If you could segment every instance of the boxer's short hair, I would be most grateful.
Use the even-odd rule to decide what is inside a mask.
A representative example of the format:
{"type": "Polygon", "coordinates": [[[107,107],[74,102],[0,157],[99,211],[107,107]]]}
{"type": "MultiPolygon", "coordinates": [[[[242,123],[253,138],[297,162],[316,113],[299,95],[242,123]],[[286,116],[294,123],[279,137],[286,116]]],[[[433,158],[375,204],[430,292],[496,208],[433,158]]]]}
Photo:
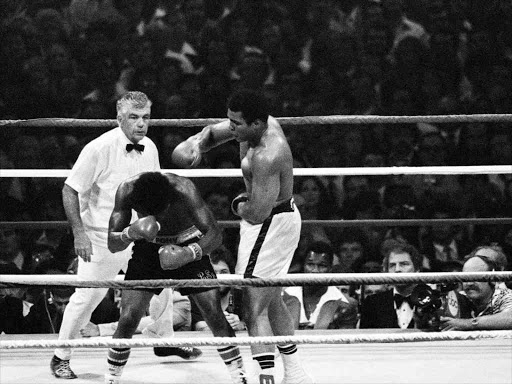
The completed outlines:
{"type": "Polygon", "coordinates": [[[248,124],[250,124],[258,119],[265,123],[267,122],[269,115],[269,105],[267,100],[263,93],[249,89],[240,89],[232,94],[229,99],[227,105],[230,110],[234,112],[241,112],[244,119],[248,124]]]}
{"type": "Polygon", "coordinates": [[[177,198],[177,193],[171,185],[167,177],[159,172],[148,172],[140,175],[135,181],[133,185],[133,189],[130,195],[130,200],[134,207],[144,210],[151,215],[155,215],[163,211],[168,205],[172,201],[177,198]]]}

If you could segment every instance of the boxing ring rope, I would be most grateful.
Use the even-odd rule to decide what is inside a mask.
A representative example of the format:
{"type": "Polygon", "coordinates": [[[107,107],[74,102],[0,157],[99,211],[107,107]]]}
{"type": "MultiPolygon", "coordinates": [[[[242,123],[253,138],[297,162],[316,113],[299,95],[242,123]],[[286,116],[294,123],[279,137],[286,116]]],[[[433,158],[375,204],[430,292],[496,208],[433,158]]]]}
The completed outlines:
{"type": "MultiPolygon", "coordinates": [[[[375,175],[386,176],[393,175],[417,175],[425,174],[429,175],[476,174],[512,174],[512,166],[508,165],[494,165],[492,166],[427,166],[419,167],[365,167],[343,168],[294,168],[294,176],[332,176],[375,175]]],[[[0,177],[11,177],[64,178],[69,175],[70,170],[60,169],[3,169],[0,175],[0,177]]],[[[240,169],[203,169],[163,169],[162,172],[171,172],[181,176],[194,178],[205,177],[242,177],[242,173],[240,169]]]]}
{"type": "MultiPolygon", "coordinates": [[[[334,227],[361,227],[365,226],[378,227],[399,226],[403,227],[410,226],[447,224],[450,225],[460,225],[464,224],[471,225],[479,225],[477,224],[489,225],[512,224],[512,218],[459,218],[455,219],[386,219],[364,220],[303,220],[301,224],[305,227],[315,226],[334,227]]],[[[69,228],[69,223],[65,221],[0,221],[0,229],[65,229],[69,228]]],[[[218,222],[220,227],[225,228],[234,228],[239,227],[240,221],[230,221],[222,220],[218,222]]]]}
{"type": "Polygon", "coordinates": [[[266,278],[244,278],[237,275],[223,275],[216,279],[173,279],[133,280],[125,281],[120,277],[114,280],[77,280],[76,275],[0,275],[0,288],[27,286],[69,286],[85,288],[109,288],[130,289],[153,288],[201,288],[205,287],[214,288],[225,286],[243,286],[260,287],[317,285],[315,286],[357,284],[392,284],[465,282],[480,281],[512,281],[512,271],[493,271],[489,272],[441,272],[399,273],[394,274],[384,273],[362,273],[290,274],[282,277],[266,278]]]}
{"type": "Polygon", "coordinates": [[[252,337],[247,336],[227,337],[204,337],[191,339],[178,337],[157,339],[153,338],[123,339],[101,339],[47,340],[0,341],[0,350],[12,349],[61,348],[75,348],[122,347],[126,348],[141,347],[192,346],[196,347],[205,346],[213,346],[277,344],[346,344],[369,343],[395,343],[437,341],[498,339],[512,339],[512,331],[450,331],[436,333],[418,332],[391,334],[384,334],[319,335],[252,337]]]}
{"type": "MultiPolygon", "coordinates": [[[[335,124],[373,124],[380,123],[384,124],[411,123],[464,123],[487,122],[496,123],[512,121],[512,114],[467,114],[465,115],[426,115],[404,116],[355,115],[304,116],[300,117],[276,117],[277,121],[283,126],[320,124],[324,125],[335,124]]],[[[117,126],[118,122],[114,119],[81,119],[59,118],[39,118],[37,119],[15,120],[0,120],[0,127],[31,127],[35,128],[40,127],[75,127],[79,128],[92,127],[96,127],[109,128],[117,126]]],[[[149,126],[158,127],[172,127],[181,128],[198,127],[216,123],[226,120],[223,118],[202,118],[198,119],[152,119],[149,126]]]]}

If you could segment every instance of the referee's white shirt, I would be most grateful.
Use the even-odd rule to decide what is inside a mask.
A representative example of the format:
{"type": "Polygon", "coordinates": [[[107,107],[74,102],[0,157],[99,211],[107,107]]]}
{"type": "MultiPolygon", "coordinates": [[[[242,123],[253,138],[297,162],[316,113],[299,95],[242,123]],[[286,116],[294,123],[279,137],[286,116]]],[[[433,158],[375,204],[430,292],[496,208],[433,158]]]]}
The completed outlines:
{"type": "Polygon", "coordinates": [[[65,182],[68,185],[79,193],[81,217],[92,243],[101,247],[107,247],[108,225],[114,205],[116,191],[121,182],[128,178],[143,172],[159,171],[160,167],[157,147],[151,139],[145,137],[138,143],[145,146],[144,151],[140,152],[133,150],[129,153],[126,149],[126,145],[131,143],[119,126],[103,134],[90,142],[84,147],[65,182]]]}

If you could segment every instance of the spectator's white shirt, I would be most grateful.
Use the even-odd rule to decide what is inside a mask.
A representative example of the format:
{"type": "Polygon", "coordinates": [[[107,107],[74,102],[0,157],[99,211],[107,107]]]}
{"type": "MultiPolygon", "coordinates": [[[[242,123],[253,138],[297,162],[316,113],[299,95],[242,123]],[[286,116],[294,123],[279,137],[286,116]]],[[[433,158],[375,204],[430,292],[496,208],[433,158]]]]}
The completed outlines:
{"type": "Polygon", "coordinates": [[[139,143],[145,146],[144,152],[140,153],[134,150],[127,152],[126,147],[130,142],[119,126],[103,134],[86,145],[80,154],[65,183],[79,193],[81,217],[92,243],[107,248],[108,224],[114,205],[116,191],[121,182],[142,172],[159,171],[160,167],[157,148],[151,139],[145,137],[139,143]]]}
{"type": "Polygon", "coordinates": [[[311,326],[315,324],[321,309],[324,304],[329,301],[333,301],[340,300],[348,304],[350,304],[348,300],[344,295],[338,288],[333,286],[329,286],[326,292],[320,299],[314,311],[310,315],[309,320],[306,315],[303,297],[303,287],[289,287],[285,289],[286,293],[297,298],[301,304],[300,311],[300,318],[299,322],[302,326],[302,324],[307,324],[311,326]]]}
{"type": "MultiPolygon", "coordinates": [[[[414,308],[411,307],[408,302],[404,301],[398,309],[396,305],[396,304],[393,300],[393,305],[394,305],[398,320],[398,324],[401,329],[406,329],[410,326],[409,325],[413,318],[414,312],[414,308]]],[[[398,293],[394,287],[393,291],[393,295],[398,294],[398,293]]]]}

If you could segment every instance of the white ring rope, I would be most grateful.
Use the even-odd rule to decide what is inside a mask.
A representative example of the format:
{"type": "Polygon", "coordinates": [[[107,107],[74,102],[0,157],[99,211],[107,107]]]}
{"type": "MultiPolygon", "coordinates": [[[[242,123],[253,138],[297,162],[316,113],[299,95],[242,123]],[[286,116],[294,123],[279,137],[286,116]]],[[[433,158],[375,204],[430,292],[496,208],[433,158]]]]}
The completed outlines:
{"type": "Polygon", "coordinates": [[[102,287],[126,289],[160,288],[164,287],[187,288],[193,288],[231,286],[254,286],[258,287],[281,286],[302,286],[307,285],[312,286],[358,284],[397,284],[420,283],[468,282],[481,281],[512,281],[512,271],[499,272],[491,271],[489,272],[434,272],[412,273],[347,273],[311,274],[289,274],[283,277],[265,278],[243,278],[237,275],[219,275],[217,279],[182,279],[133,280],[125,281],[119,277],[115,280],[97,280],[91,281],[79,280],[73,275],[36,275],[10,275],[0,275],[0,287],[39,286],[67,286],[87,288],[97,288],[102,287]]]}
{"type": "MultiPolygon", "coordinates": [[[[294,168],[294,176],[323,176],[354,175],[408,175],[415,174],[419,175],[424,174],[432,175],[471,174],[512,174],[512,165],[490,165],[486,166],[446,166],[412,167],[363,167],[341,168],[294,168]]],[[[0,173],[0,177],[27,177],[50,178],[60,177],[63,178],[69,176],[70,170],[58,169],[2,169],[0,173]]],[[[242,177],[242,173],[240,169],[163,169],[162,172],[170,172],[181,176],[190,177],[242,177]]]]}
{"type": "Polygon", "coordinates": [[[512,331],[459,331],[435,332],[421,332],[410,332],[386,334],[363,334],[317,335],[306,335],[257,337],[241,336],[233,337],[169,338],[106,339],[105,338],[62,340],[30,340],[0,341],[0,349],[43,348],[76,348],[80,347],[89,348],[110,347],[129,348],[138,347],[193,346],[211,346],[281,344],[347,344],[370,343],[397,343],[431,341],[473,340],[488,339],[512,339],[512,331]]]}

